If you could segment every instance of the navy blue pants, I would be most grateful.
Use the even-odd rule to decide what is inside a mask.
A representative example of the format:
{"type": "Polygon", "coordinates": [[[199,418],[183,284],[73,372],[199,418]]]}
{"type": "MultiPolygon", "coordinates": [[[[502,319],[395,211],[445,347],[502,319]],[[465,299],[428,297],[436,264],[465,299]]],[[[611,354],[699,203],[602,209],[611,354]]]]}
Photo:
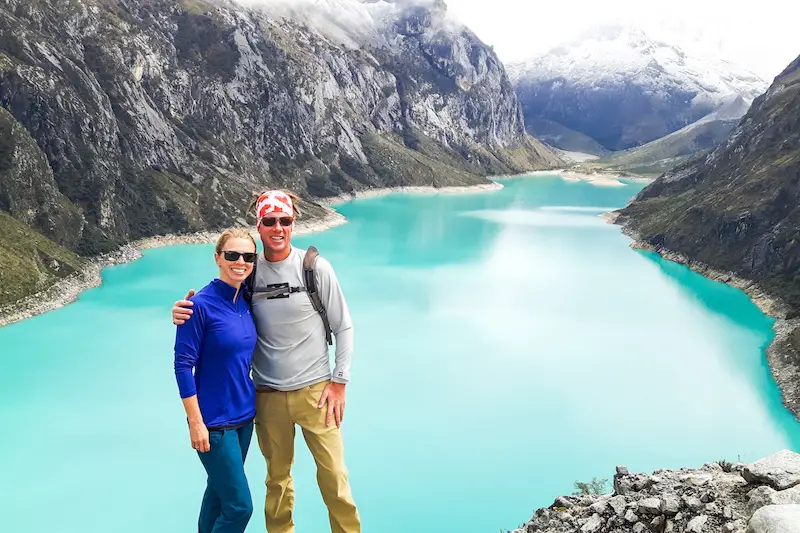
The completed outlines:
{"type": "Polygon", "coordinates": [[[210,451],[197,453],[208,475],[206,490],[202,500],[198,524],[198,533],[244,533],[252,514],[253,505],[250,491],[244,470],[244,465],[253,430],[253,422],[239,428],[221,431],[209,431],[210,451]]]}

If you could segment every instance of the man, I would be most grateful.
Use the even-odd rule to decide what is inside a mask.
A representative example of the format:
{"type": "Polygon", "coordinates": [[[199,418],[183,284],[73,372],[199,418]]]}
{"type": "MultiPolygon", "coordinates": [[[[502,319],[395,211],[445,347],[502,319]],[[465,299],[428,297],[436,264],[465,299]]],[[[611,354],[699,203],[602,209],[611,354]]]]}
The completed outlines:
{"type": "MultiPolygon", "coordinates": [[[[345,406],[345,388],[350,378],[350,362],[353,349],[353,328],[348,308],[332,266],[322,257],[317,258],[315,268],[317,289],[328,318],[336,346],[334,371],[330,369],[326,329],[308,294],[296,288],[304,288],[303,261],[307,251],[291,246],[291,238],[297,211],[293,197],[283,191],[266,191],[256,201],[257,229],[263,244],[264,253],[259,256],[256,265],[251,310],[258,337],[252,361],[252,372],[257,391],[255,429],[260,449],[267,463],[265,514],[267,532],[272,533],[294,533],[293,511],[294,491],[291,472],[294,456],[295,425],[300,425],[306,443],[316,462],[318,485],[329,512],[332,533],[359,533],[361,528],[360,518],[351,494],[343,453],[341,427],[345,406]]],[[[179,325],[190,319],[192,290],[185,300],[174,303],[173,322],[179,325]]]]}

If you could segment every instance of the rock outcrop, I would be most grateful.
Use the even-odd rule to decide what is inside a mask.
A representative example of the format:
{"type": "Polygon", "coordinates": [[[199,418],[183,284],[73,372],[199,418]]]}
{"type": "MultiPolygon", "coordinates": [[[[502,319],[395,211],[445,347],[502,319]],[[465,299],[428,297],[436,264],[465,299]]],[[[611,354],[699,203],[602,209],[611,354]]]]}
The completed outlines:
{"type": "Polygon", "coordinates": [[[311,200],[379,187],[469,185],[487,183],[486,174],[503,174],[557,165],[561,160],[525,132],[520,107],[501,63],[490,49],[466,28],[449,19],[443,2],[362,3],[357,0],[338,0],[369,19],[369,24],[346,39],[335,39],[315,24],[224,0],[39,0],[5,0],[0,3],[0,125],[0,210],[33,228],[58,245],[83,257],[111,252],[124,243],[154,235],[191,233],[245,222],[246,208],[254,191],[268,187],[286,187],[311,200]]]}
{"type": "Polygon", "coordinates": [[[538,509],[530,520],[513,533],[630,533],[721,533],[800,533],[800,455],[787,449],[750,464],[719,462],[706,464],[697,469],[657,470],[651,474],[631,473],[623,466],[618,466],[613,479],[613,492],[601,495],[594,494],[559,496],[550,507],[538,509]]]}

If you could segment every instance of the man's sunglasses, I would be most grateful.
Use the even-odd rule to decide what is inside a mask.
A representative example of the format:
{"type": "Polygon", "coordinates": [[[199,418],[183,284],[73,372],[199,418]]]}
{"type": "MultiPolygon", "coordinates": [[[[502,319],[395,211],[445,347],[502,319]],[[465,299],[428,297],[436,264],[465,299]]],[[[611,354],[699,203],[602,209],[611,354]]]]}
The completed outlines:
{"type": "Polygon", "coordinates": [[[257,252],[248,252],[242,253],[235,251],[223,251],[224,258],[228,261],[234,262],[238,260],[240,256],[248,263],[255,263],[257,256],[257,252]]]}
{"type": "Polygon", "coordinates": [[[282,226],[286,227],[291,226],[294,220],[292,217],[264,217],[260,219],[263,226],[269,227],[273,226],[279,221],[282,226]]]}

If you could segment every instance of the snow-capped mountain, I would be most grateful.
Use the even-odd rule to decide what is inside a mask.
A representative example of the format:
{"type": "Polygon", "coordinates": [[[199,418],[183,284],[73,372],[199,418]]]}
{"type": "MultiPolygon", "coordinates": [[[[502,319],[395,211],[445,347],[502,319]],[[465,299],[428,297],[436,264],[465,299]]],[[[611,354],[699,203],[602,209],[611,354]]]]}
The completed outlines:
{"type": "Polygon", "coordinates": [[[614,25],[597,28],[527,61],[508,66],[508,71],[522,104],[526,119],[545,119],[590,136],[608,149],[617,150],[639,145],[661,137],[692,123],[741,97],[747,108],[756,97],[766,90],[768,83],[755,74],[731,62],[691,52],[653,37],[642,30],[631,26],[614,25]]]}

